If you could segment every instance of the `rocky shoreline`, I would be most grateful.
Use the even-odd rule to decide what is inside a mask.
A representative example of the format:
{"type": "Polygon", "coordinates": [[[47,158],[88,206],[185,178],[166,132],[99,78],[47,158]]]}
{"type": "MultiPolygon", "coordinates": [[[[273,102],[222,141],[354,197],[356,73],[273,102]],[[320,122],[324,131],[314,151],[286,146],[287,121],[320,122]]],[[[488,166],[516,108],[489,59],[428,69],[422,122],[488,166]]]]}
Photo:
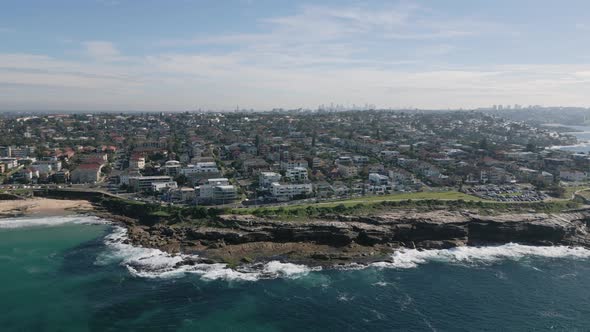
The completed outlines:
{"type": "Polygon", "coordinates": [[[276,260],[313,266],[329,266],[372,263],[391,260],[391,255],[396,249],[405,248],[428,249],[446,249],[461,246],[478,246],[514,243],[543,246],[560,245],[590,247],[590,210],[551,214],[541,213],[507,214],[485,216],[467,211],[454,211],[438,210],[427,212],[400,210],[369,216],[330,215],[321,219],[304,221],[290,221],[266,219],[248,215],[221,215],[204,224],[170,224],[161,223],[151,226],[142,225],[131,218],[96,212],[99,216],[119,222],[128,229],[129,244],[162,250],[169,253],[197,254],[198,259],[188,258],[179,264],[213,263],[222,262],[231,266],[276,260]]]}

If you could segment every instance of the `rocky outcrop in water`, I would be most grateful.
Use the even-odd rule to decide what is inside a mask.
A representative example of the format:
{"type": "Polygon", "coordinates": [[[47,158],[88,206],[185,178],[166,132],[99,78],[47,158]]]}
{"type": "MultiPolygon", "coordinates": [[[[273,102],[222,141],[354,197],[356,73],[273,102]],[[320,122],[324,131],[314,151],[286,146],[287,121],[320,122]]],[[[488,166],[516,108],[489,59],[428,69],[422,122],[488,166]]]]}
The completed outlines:
{"type": "Polygon", "coordinates": [[[173,225],[133,226],[129,228],[130,242],[147,247],[156,247],[171,252],[196,252],[215,260],[256,260],[270,257],[301,261],[331,261],[337,263],[343,262],[372,261],[385,259],[394,248],[403,247],[431,249],[451,248],[456,246],[500,244],[512,242],[536,245],[565,245],[590,246],[589,228],[590,212],[551,214],[508,214],[496,216],[485,216],[464,212],[435,211],[422,213],[409,211],[399,211],[370,216],[349,216],[333,215],[324,220],[294,221],[271,220],[241,215],[222,215],[217,218],[215,227],[207,226],[177,226],[173,225]]]}

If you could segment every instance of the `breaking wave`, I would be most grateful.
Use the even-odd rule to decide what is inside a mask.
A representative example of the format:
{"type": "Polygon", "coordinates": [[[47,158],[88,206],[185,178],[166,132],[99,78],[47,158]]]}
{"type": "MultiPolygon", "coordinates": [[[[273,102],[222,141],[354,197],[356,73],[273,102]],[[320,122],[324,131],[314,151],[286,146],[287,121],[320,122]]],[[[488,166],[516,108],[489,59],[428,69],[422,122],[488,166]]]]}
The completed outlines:
{"type": "MultiPolygon", "coordinates": [[[[184,255],[172,255],[160,250],[133,246],[127,243],[127,229],[116,226],[111,234],[105,237],[105,243],[111,249],[97,258],[97,264],[102,265],[113,263],[118,263],[126,267],[132,275],[147,278],[169,278],[182,277],[188,274],[194,274],[205,280],[229,280],[254,281],[262,279],[285,278],[296,278],[306,275],[310,272],[321,270],[321,268],[313,268],[302,265],[272,261],[267,263],[249,264],[234,269],[220,263],[212,264],[198,263],[198,256],[184,255]]],[[[586,259],[590,258],[590,250],[580,247],[554,246],[550,247],[532,246],[510,243],[505,245],[481,247],[462,247],[440,250],[428,250],[402,249],[393,253],[389,261],[370,264],[369,267],[402,269],[415,268],[422,264],[433,262],[440,262],[473,266],[489,264],[504,260],[512,260],[516,261],[529,257],[564,258],[586,259]]],[[[338,269],[354,270],[367,268],[367,266],[354,263],[338,269]]]]}
{"type": "Polygon", "coordinates": [[[402,249],[394,253],[391,257],[391,261],[371,264],[370,266],[386,268],[414,268],[422,264],[433,262],[441,262],[468,265],[475,265],[488,264],[504,260],[512,260],[517,261],[529,257],[559,258],[590,259],[590,250],[580,247],[554,246],[536,246],[522,245],[513,243],[497,246],[475,247],[459,247],[450,249],[436,250],[428,250],[402,249]]]}
{"type": "Polygon", "coordinates": [[[20,217],[0,219],[0,229],[12,229],[32,227],[51,226],[57,226],[69,223],[82,224],[106,224],[110,222],[100,218],[91,216],[55,216],[51,217],[20,217]]]}
{"type": "Polygon", "coordinates": [[[573,150],[582,148],[586,148],[590,147],[590,141],[581,141],[580,143],[569,145],[556,145],[548,147],[547,149],[554,150],[573,150]]]}
{"type": "MultiPolygon", "coordinates": [[[[204,280],[232,280],[253,281],[262,279],[285,278],[296,278],[307,275],[309,272],[321,270],[322,268],[275,261],[265,263],[247,264],[233,269],[222,263],[208,264],[200,262],[198,256],[181,254],[176,256],[157,249],[132,246],[128,241],[127,229],[114,225],[112,231],[103,239],[107,249],[98,255],[95,264],[103,266],[111,264],[121,264],[134,276],[148,278],[174,278],[192,274],[197,275],[204,280]]],[[[590,259],[590,250],[580,247],[554,246],[532,246],[510,243],[506,245],[478,247],[462,247],[440,250],[401,249],[393,253],[388,261],[370,264],[368,267],[404,269],[413,268],[432,262],[439,262],[471,266],[484,265],[504,260],[517,261],[533,257],[581,259],[590,259]]],[[[39,227],[56,226],[70,223],[77,224],[109,224],[109,221],[93,216],[56,216],[54,217],[23,217],[0,219],[0,229],[15,229],[29,227],[39,227]]],[[[367,268],[367,265],[353,263],[346,266],[334,267],[338,269],[354,270],[367,268]]]]}
{"type": "Polygon", "coordinates": [[[135,276],[149,278],[169,278],[180,277],[190,274],[195,274],[206,280],[229,280],[254,281],[262,279],[283,278],[297,278],[319,269],[296,264],[273,261],[263,264],[250,264],[234,269],[230,268],[225,264],[218,263],[212,264],[198,263],[198,256],[181,254],[173,255],[160,250],[133,246],[127,243],[127,229],[115,225],[113,232],[105,237],[105,243],[110,250],[98,256],[95,264],[102,265],[117,263],[126,267],[131,274],[135,276]]]}

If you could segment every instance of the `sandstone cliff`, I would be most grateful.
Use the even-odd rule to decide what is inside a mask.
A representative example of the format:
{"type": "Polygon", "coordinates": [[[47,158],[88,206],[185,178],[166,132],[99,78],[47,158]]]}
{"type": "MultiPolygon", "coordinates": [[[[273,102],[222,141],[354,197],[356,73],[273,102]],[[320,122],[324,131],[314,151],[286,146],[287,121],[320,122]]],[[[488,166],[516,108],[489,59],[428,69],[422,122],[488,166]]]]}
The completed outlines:
{"type": "Polygon", "coordinates": [[[313,261],[319,264],[334,264],[350,262],[367,262],[386,259],[393,249],[401,247],[437,249],[468,245],[491,245],[512,242],[536,245],[561,245],[590,246],[589,225],[590,211],[554,214],[508,214],[496,216],[484,216],[467,212],[432,211],[423,213],[412,211],[397,211],[371,216],[353,216],[333,215],[322,220],[292,221],[270,220],[241,215],[224,215],[217,217],[213,226],[183,226],[171,225],[139,226],[130,224],[129,235],[131,243],[148,247],[155,247],[171,252],[192,252],[216,261],[236,262],[269,259],[269,258],[308,262],[313,261]]]}

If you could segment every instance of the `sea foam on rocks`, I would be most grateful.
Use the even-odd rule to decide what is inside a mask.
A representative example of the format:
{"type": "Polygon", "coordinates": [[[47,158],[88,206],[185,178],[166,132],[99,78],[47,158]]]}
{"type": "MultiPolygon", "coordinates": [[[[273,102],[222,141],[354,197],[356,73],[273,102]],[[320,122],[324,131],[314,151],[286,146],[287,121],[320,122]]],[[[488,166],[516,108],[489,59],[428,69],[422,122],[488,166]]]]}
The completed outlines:
{"type": "Polygon", "coordinates": [[[118,263],[126,267],[131,274],[135,276],[149,278],[169,278],[180,277],[190,274],[197,274],[204,280],[230,280],[253,281],[261,279],[284,278],[296,278],[318,269],[290,263],[285,263],[274,261],[262,264],[251,264],[242,266],[237,269],[232,269],[222,263],[210,264],[198,263],[198,256],[180,254],[174,255],[165,252],[158,249],[137,247],[127,243],[127,229],[115,225],[112,233],[105,237],[105,243],[109,250],[98,257],[96,261],[97,265],[105,265],[113,263],[118,263]]]}
{"type": "Polygon", "coordinates": [[[487,264],[503,260],[519,260],[528,257],[563,258],[586,259],[590,258],[590,250],[582,247],[554,246],[531,246],[512,243],[496,246],[474,247],[458,247],[449,249],[433,250],[402,249],[393,253],[389,262],[379,262],[370,265],[385,268],[414,268],[422,264],[430,262],[440,262],[461,264],[468,265],[487,264]]]}

